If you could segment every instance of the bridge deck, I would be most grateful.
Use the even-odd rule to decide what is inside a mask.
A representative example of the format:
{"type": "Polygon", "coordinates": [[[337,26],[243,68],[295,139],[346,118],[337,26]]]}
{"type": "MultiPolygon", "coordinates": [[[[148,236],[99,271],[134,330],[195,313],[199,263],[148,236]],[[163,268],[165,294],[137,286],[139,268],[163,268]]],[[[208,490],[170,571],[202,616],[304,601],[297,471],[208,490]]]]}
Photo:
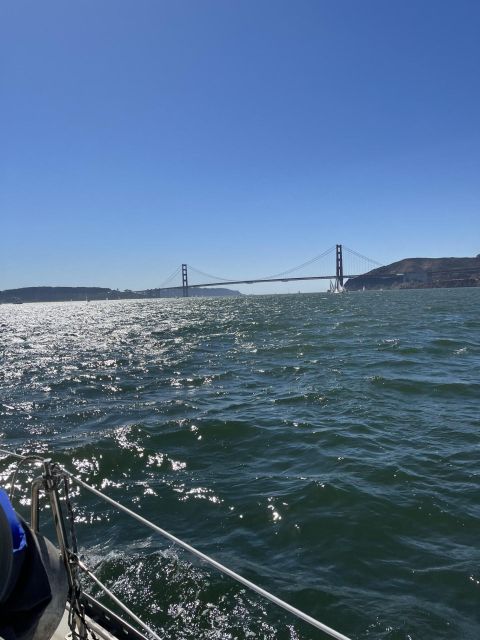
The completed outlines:
{"type": "MultiPolygon", "coordinates": [[[[312,280],[335,280],[337,275],[326,275],[324,276],[289,277],[281,278],[272,278],[236,280],[206,283],[196,284],[189,284],[188,288],[195,288],[221,286],[240,284],[268,283],[273,282],[305,281],[312,280]]],[[[160,289],[165,290],[180,289],[183,287],[179,286],[163,287],[160,289]]],[[[357,275],[344,275],[343,278],[346,279],[357,277],[357,275]]]]}

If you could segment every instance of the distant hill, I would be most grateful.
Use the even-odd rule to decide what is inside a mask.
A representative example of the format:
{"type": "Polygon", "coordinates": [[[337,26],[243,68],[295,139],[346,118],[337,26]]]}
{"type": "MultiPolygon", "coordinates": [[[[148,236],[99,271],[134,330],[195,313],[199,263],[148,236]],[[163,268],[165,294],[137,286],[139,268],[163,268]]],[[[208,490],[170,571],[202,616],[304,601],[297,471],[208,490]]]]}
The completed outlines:
{"type": "Polygon", "coordinates": [[[347,290],[375,289],[434,288],[459,287],[473,287],[480,286],[480,254],[474,258],[457,258],[453,257],[441,258],[407,258],[373,270],[367,273],[348,280],[345,285],[347,290]]]}
{"type": "MultiPolygon", "coordinates": [[[[108,300],[131,299],[163,298],[182,297],[182,288],[168,290],[152,289],[141,291],[133,291],[129,290],[121,291],[108,288],[94,287],[27,287],[0,291],[0,303],[48,302],[61,301],[108,300]]],[[[241,296],[240,292],[224,288],[189,288],[189,297],[218,296],[241,296]]]]}

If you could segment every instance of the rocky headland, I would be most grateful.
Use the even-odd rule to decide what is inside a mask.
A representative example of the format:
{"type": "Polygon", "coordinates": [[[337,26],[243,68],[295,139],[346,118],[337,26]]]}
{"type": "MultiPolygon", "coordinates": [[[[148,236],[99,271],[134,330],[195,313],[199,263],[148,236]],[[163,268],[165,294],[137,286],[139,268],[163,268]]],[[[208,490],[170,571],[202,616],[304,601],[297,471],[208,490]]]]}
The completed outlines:
{"type": "Polygon", "coordinates": [[[349,279],[345,284],[345,288],[352,291],[359,290],[401,289],[471,287],[480,286],[480,254],[473,258],[465,257],[429,258],[408,258],[380,267],[354,278],[349,279]]]}

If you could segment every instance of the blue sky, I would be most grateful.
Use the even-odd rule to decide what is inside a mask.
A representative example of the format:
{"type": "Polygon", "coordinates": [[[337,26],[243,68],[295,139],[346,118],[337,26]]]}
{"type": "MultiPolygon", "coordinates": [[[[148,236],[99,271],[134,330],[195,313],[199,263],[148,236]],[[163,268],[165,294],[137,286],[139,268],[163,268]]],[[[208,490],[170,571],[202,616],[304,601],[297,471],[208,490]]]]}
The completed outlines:
{"type": "MultiPolygon", "coordinates": [[[[0,108],[2,132],[0,150],[0,212],[1,218],[0,289],[33,285],[95,285],[134,289],[158,286],[182,261],[218,275],[249,277],[278,272],[305,261],[338,242],[385,263],[408,256],[474,255],[480,252],[480,3],[476,0],[267,0],[143,0],[19,1],[2,4],[0,27],[0,108]]],[[[324,285],[243,287],[244,292],[315,290],[324,285]]]]}

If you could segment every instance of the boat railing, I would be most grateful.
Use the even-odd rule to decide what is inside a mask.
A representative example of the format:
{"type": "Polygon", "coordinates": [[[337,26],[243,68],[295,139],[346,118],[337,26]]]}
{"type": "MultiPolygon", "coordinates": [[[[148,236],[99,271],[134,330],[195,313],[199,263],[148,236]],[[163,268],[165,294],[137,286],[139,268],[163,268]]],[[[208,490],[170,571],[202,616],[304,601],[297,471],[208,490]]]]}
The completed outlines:
{"type": "Polygon", "coordinates": [[[43,474],[33,481],[31,489],[31,528],[38,533],[40,526],[40,505],[39,498],[41,489],[49,497],[59,548],[65,563],[70,590],[77,595],[77,602],[72,603],[73,615],[77,617],[77,626],[84,624],[78,602],[80,597],[78,575],[79,570],[93,581],[112,601],[150,636],[156,640],[161,640],[157,633],[122,602],[115,595],[85,564],[78,554],[73,511],[69,495],[69,489],[72,482],[136,520],[143,525],[201,560],[299,619],[337,640],[350,640],[346,636],[290,604],[167,531],[87,483],[64,467],[47,458],[29,455],[25,456],[0,448],[0,453],[20,460],[10,482],[10,496],[14,496],[16,478],[19,466],[30,462],[42,464],[43,474]],[[70,531],[68,531],[60,500],[60,490],[62,486],[67,509],[70,531]]]}

